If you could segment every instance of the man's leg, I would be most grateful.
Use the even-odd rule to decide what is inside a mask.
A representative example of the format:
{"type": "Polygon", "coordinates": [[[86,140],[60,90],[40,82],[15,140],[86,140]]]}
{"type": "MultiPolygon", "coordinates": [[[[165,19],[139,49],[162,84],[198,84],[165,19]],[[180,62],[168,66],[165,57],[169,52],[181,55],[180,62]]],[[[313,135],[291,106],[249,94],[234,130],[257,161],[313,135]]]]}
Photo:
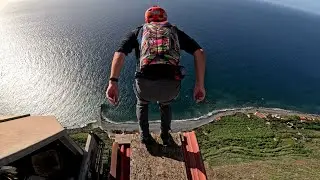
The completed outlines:
{"type": "Polygon", "coordinates": [[[143,137],[147,137],[150,133],[149,132],[148,113],[148,102],[142,101],[137,98],[136,113],[137,118],[139,123],[140,132],[143,137]]]}
{"type": "Polygon", "coordinates": [[[150,145],[155,143],[155,141],[150,134],[149,128],[148,117],[148,108],[149,100],[144,100],[149,98],[146,96],[145,91],[146,88],[144,86],[144,81],[142,81],[136,80],[136,82],[134,86],[134,90],[137,98],[136,111],[137,121],[138,119],[139,125],[141,142],[147,145],[150,145]]]}
{"type": "Polygon", "coordinates": [[[173,99],[178,95],[180,88],[180,81],[163,80],[159,80],[155,81],[144,79],[136,79],[134,89],[138,100],[137,107],[137,117],[139,121],[140,128],[143,135],[147,135],[149,133],[148,114],[148,106],[148,102],[158,101],[161,114],[161,130],[165,136],[164,135],[166,141],[168,139],[171,122],[172,116],[171,108],[170,104],[173,99]]]}
{"type": "Polygon", "coordinates": [[[170,103],[159,103],[160,112],[161,116],[161,132],[160,136],[163,142],[163,145],[166,146],[170,145],[169,146],[174,144],[174,142],[169,132],[171,130],[171,126],[172,114],[171,107],[170,103]]]}
{"type": "Polygon", "coordinates": [[[160,111],[161,117],[161,133],[168,134],[171,129],[171,125],[172,115],[171,106],[170,104],[160,103],[159,104],[160,111]]]}
{"type": "Polygon", "coordinates": [[[138,101],[136,107],[136,113],[138,121],[139,121],[140,137],[141,142],[147,145],[151,145],[156,143],[156,142],[151,135],[149,130],[148,115],[148,102],[142,101],[138,99],[138,101]]]}

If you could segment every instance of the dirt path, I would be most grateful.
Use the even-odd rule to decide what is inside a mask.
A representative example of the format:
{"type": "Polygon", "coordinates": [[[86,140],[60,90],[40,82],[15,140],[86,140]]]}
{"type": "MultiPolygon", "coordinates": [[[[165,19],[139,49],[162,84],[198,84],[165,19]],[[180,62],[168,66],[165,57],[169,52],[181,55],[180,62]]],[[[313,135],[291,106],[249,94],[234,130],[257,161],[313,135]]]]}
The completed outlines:
{"type": "Polygon", "coordinates": [[[137,134],[132,140],[131,147],[132,151],[131,158],[131,165],[130,180],[165,180],[169,179],[174,180],[186,180],[186,172],[184,163],[183,158],[183,153],[181,149],[181,142],[178,133],[172,133],[172,136],[175,141],[177,145],[173,147],[164,147],[160,144],[161,141],[158,135],[152,134],[159,144],[151,147],[147,147],[140,143],[137,134]]]}

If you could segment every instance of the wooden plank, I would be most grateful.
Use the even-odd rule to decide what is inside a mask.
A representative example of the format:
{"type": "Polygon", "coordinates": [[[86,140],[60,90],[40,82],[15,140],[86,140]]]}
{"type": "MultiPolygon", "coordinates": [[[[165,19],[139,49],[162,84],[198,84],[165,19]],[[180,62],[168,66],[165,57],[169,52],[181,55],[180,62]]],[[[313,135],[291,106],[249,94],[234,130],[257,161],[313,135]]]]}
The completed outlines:
{"type": "Polygon", "coordinates": [[[0,144],[3,144],[0,147],[0,166],[10,163],[37,150],[50,143],[56,140],[64,135],[64,129],[56,119],[54,116],[30,116],[0,123],[0,144]]]}
{"type": "Polygon", "coordinates": [[[131,147],[131,159],[130,180],[155,180],[153,179],[161,180],[166,180],[170,179],[175,180],[182,180],[187,178],[184,164],[184,159],[183,154],[181,148],[181,143],[178,132],[171,135],[172,136],[177,145],[171,147],[169,146],[165,147],[160,144],[162,142],[158,134],[153,134],[156,140],[159,144],[147,147],[139,142],[139,135],[135,135],[132,140],[131,147]]]}

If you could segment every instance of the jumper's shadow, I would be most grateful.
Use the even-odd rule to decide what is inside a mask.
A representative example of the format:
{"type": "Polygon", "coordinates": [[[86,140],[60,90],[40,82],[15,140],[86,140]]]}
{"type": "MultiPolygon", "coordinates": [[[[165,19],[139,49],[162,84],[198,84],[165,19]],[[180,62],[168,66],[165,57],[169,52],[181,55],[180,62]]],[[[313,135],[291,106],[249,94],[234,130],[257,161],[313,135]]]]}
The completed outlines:
{"type": "MultiPolygon", "coordinates": [[[[177,144],[172,140],[172,143],[168,146],[163,146],[162,144],[156,143],[155,143],[151,145],[146,145],[146,147],[148,151],[152,156],[165,157],[173,159],[179,161],[184,161],[183,152],[181,146],[177,144]]],[[[171,136],[170,138],[172,138],[171,136]]]]}

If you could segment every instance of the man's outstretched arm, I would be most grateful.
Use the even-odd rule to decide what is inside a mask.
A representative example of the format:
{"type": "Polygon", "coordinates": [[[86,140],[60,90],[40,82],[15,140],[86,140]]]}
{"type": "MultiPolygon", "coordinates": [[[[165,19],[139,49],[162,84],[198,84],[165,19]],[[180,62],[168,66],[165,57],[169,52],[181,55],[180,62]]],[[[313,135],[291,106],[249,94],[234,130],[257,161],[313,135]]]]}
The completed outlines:
{"type": "MultiPolygon", "coordinates": [[[[121,70],[123,66],[125,58],[125,54],[121,52],[115,52],[112,62],[111,69],[110,78],[119,78],[121,70]]],[[[110,103],[114,105],[117,105],[119,100],[119,91],[117,82],[109,80],[108,86],[106,92],[106,96],[110,103]]]]}
{"type": "MultiPolygon", "coordinates": [[[[125,38],[122,42],[119,49],[115,52],[112,61],[110,76],[110,78],[119,78],[121,71],[122,68],[124,64],[125,56],[129,54],[135,47],[137,44],[136,38],[137,30],[136,30],[127,34],[125,38]]],[[[119,91],[117,82],[109,80],[108,86],[106,92],[106,96],[110,103],[114,105],[118,105],[119,91]]]]}
{"type": "Polygon", "coordinates": [[[197,49],[193,54],[194,56],[195,72],[196,79],[195,84],[194,93],[193,95],[196,102],[200,102],[204,100],[206,95],[205,87],[204,86],[205,68],[206,63],[205,59],[205,55],[203,49],[197,49]]]}
{"type": "Polygon", "coordinates": [[[136,35],[140,27],[138,27],[138,28],[131,32],[127,34],[123,40],[122,41],[119,48],[114,54],[112,62],[111,69],[110,78],[119,78],[121,70],[123,66],[125,58],[128,54],[132,52],[132,51],[138,44],[136,35]]]}
{"type": "Polygon", "coordinates": [[[204,87],[204,83],[205,69],[206,62],[205,59],[205,55],[203,49],[199,49],[195,51],[193,55],[194,55],[195,66],[196,80],[196,85],[204,87]]]}
{"type": "Polygon", "coordinates": [[[181,49],[194,56],[195,72],[195,83],[194,92],[193,96],[197,103],[204,100],[206,94],[204,86],[205,67],[205,63],[206,64],[204,51],[197,42],[182,31],[178,29],[178,36],[181,49]]]}
{"type": "Polygon", "coordinates": [[[125,58],[126,55],[124,53],[120,52],[115,52],[113,58],[111,68],[110,78],[119,78],[121,70],[123,66],[125,58]]]}

